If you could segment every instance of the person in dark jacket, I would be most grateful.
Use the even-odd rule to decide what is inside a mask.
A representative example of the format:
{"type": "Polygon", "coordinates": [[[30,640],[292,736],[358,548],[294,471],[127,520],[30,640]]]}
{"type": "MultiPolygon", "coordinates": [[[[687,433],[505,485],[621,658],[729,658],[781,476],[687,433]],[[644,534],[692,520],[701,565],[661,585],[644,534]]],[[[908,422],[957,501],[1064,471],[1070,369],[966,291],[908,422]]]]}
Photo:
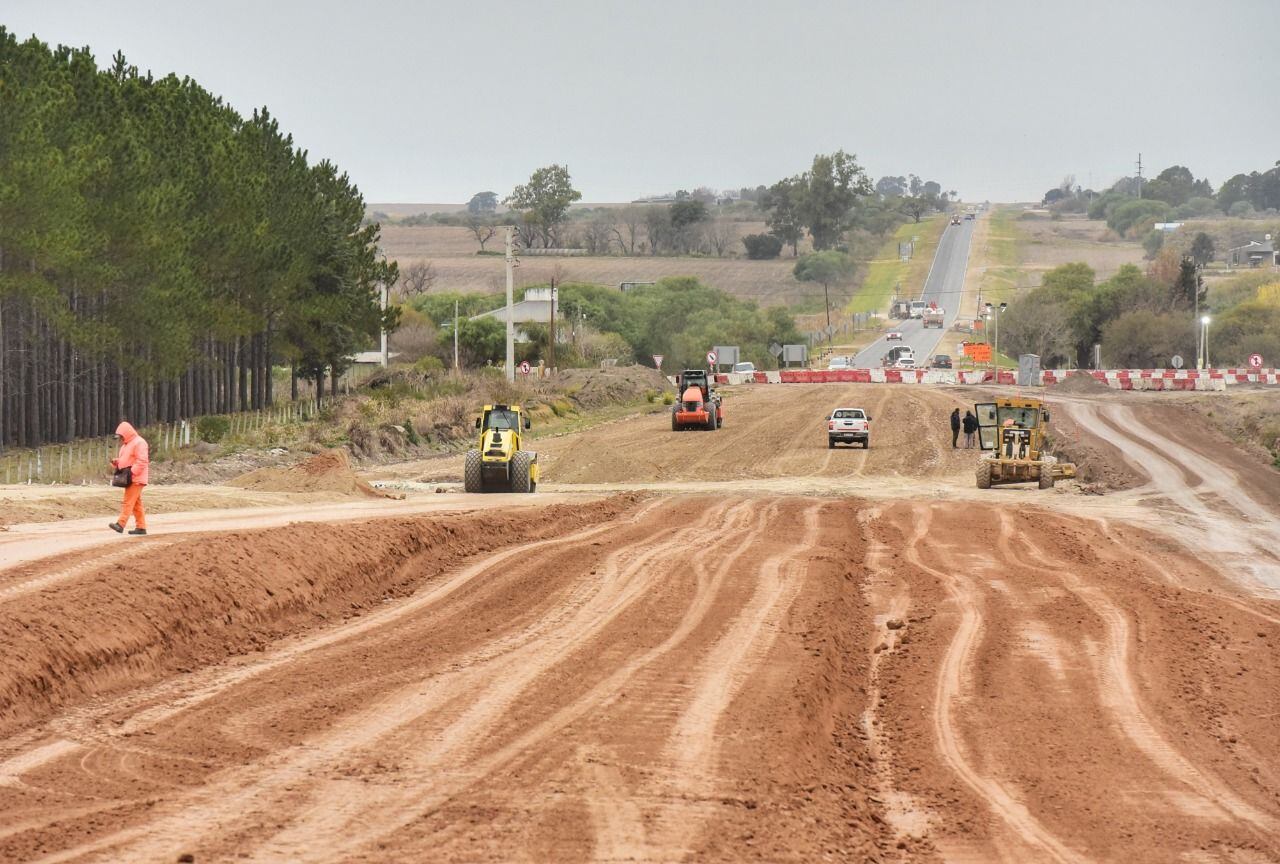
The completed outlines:
{"type": "Polygon", "coordinates": [[[976,416],[970,411],[966,411],[962,424],[965,435],[965,449],[972,449],[975,445],[975,434],[978,428],[978,422],[976,416]]]}
{"type": "Polygon", "coordinates": [[[962,424],[959,408],[955,408],[950,417],[950,423],[952,434],[952,444],[954,450],[957,446],[958,437],[960,433],[962,424]]]}

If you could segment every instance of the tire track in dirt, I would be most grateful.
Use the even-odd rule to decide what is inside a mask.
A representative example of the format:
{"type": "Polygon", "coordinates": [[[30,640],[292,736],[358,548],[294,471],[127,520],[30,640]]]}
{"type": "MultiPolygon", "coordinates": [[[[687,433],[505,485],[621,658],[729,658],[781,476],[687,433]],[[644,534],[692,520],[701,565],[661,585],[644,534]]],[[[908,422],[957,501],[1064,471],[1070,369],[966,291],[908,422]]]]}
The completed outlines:
{"type": "Polygon", "coordinates": [[[820,503],[812,503],[802,513],[803,530],[792,547],[767,559],[761,566],[756,590],[741,611],[701,660],[694,681],[688,688],[693,695],[674,725],[663,757],[665,776],[657,783],[666,804],[643,825],[627,825],[616,834],[617,823],[598,843],[615,855],[620,851],[643,860],[678,860],[692,852],[691,842],[701,826],[688,817],[687,799],[709,799],[718,792],[714,767],[718,752],[717,731],[721,718],[772,647],[780,618],[803,586],[802,559],[813,547],[818,535],[820,503]],[[624,839],[638,835],[647,838],[642,849],[628,848],[624,839]]]}
{"type": "Polygon", "coordinates": [[[1042,545],[1031,544],[1024,533],[1016,530],[1011,515],[1000,511],[1000,550],[1009,562],[1018,562],[1050,579],[1057,580],[1083,601],[1106,626],[1107,637],[1097,660],[1096,673],[1101,701],[1134,747],[1172,779],[1186,788],[1189,795],[1202,799],[1206,808],[1224,820],[1238,819],[1249,823],[1266,834],[1277,830],[1276,820],[1244,801],[1208,770],[1195,765],[1161,732],[1141,704],[1130,663],[1132,638],[1129,619],[1099,586],[1086,584],[1076,573],[1072,562],[1050,557],[1042,545]],[[1022,547],[1022,555],[1013,550],[1014,542],[1022,547]]]}
{"type": "MultiPolygon", "coordinates": [[[[868,702],[860,720],[872,759],[880,798],[884,801],[887,817],[900,838],[918,838],[928,834],[929,816],[910,794],[898,788],[894,776],[889,742],[881,731],[880,709],[884,686],[884,659],[900,646],[903,628],[888,628],[888,622],[905,622],[912,605],[910,586],[891,565],[891,546],[874,538],[868,543],[864,563],[868,576],[862,593],[872,607],[874,627],[866,644],[870,659],[866,689],[868,702]]],[[[859,512],[859,521],[865,533],[872,536],[871,526],[884,517],[883,508],[876,506],[859,512]]]]}
{"type": "Polygon", "coordinates": [[[1181,447],[1144,424],[1132,409],[1122,404],[1069,400],[1062,403],[1080,426],[1100,435],[1103,428],[1111,431],[1106,440],[1119,448],[1125,459],[1152,478],[1143,491],[1170,501],[1181,513],[1177,526],[1162,526],[1184,541],[1194,534],[1197,549],[1210,552],[1228,564],[1227,570],[1252,574],[1258,588],[1263,586],[1274,595],[1280,590],[1280,526],[1268,506],[1247,494],[1229,468],[1214,464],[1187,447],[1181,447]],[[1227,504],[1235,514],[1222,512],[1222,504],[1227,504]]]}
{"type": "MultiPolygon", "coordinates": [[[[539,675],[581,641],[603,628],[645,590],[639,576],[663,557],[680,556],[690,537],[706,533],[706,523],[715,520],[734,524],[753,505],[725,502],[710,509],[705,519],[644,547],[644,552],[599,580],[609,591],[600,591],[548,645],[535,644],[503,654],[499,688],[491,688],[492,670],[460,662],[455,672],[391,695],[295,753],[288,753],[191,795],[169,816],[49,860],[60,860],[111,848],[127,857],[157,857],[173,851],[175,835],[194,839],[208,829],[227,830],[227,821],[264,809],[278,813],[294,812],[298,821],[258,846],[265,851],[300,848],[292,844],[293,832],[306,828],[305,847],[321,858],[334,858],[338,849],[354,849],[412,818],[427,805],[419,793],[329,780],[319,798],[290,789],[315,774],[320,766],[353,758],[379,740],[386,748],[390,735],[441,707],[449,716],[438,733],[417,732],[412,736],[419,747],[424,733],[434,743],[428,754],[402,754],[402,774],[431,789],[434,802],[475,781],[493,768],[543,739],[550,729],[490,758],[476,760],[472,751],[493,725],[502,722],[510,703],[539,675]],[[479,699],[455,705],[468,694],[479,699]],[[356,816],[366,821],[357,831],[356,816]]],[[[719,545],[736,542],[730,534],[719,545]]],[[[626,550],[614,553],[615,562],[626,550]]]]}
{"type": "MultiPolygon", "coordinates": [[[[33,741],[30,732],[0,743],[0,752],[16,753],[0,762],[0,783],[20,784],[22,775],[85,746],[114,744],[124,737],[136,735],[225,694],[230,690],[318,652],[370,635],[412,616],[420,615],[447,599],[488,570],[497,568],[514,558],[590,544],[600,536],[620,530],[618,522],[596,525],[563,537],[541,540],[505,549],[473,565],[461,569],[439,583],[397,605],[293,641],[247,663],[212,667],[195,675],[160,682],[85,711],[70,713],[51,726],[61,736],[51,741],[33,741]],[[107,717],[125,717],[112,725],[109,735],[99,732],[107,717]]],[[[623,523],[638,524],[662,503],[656,499],[641,506],[623,523]]]]}
{"type": "MultiPolygon", "coordinates": [[[[944,570],[928,565],[923,558],[920,546],[927,541],[933,510],[927,505],[913,505],[912,529],[903,555],[912,565],[936,578],[946,589],[959,611],[959,622],[944,655],[936,684],[932,718],[935,741],[944,760],[960,780],[982,799],[1011,832],[1019,845],[1033,850],[1037,860],[1051,860],[1065,864],[1085,864],[1087,859],[1068,848],[1028,811],[1015,794],[996,778],[985,773],[967,756],[955,711],[965,698],[967,683],[982,633],[981,597],[970,581],[959,574],[961,567],[957,564],[944,570]]],[[[1009,857],[1002,849],[1002,857],[1008,860],[1027,860],[1009,857]]],[[[940,551],[939,544],[931,544],[931,550],[940,551]]]]}

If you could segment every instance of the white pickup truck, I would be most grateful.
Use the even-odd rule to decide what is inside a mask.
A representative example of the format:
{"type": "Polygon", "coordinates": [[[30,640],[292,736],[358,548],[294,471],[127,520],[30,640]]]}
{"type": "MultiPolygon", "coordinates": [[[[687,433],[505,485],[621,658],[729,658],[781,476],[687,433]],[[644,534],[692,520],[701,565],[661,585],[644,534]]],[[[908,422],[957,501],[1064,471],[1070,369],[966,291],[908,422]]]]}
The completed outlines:
{"type": "Polygon", "coordinates": [[[861,408],[836,408],[828,418],[828,439],[829,449],[834,449],[837,442],[850,444],[861,443],[863,449],[869,448],[869,424],[872,418],[861,408]]]}

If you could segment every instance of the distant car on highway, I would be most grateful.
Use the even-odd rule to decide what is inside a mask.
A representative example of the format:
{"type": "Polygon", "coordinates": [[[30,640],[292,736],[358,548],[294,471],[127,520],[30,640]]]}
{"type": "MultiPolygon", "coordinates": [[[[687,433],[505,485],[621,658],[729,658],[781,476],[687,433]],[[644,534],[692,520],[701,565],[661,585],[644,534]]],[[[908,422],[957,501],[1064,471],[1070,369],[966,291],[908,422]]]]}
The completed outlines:
{"type": "Polygon", "coordinates": [[[736,373],[753,374],[756,370],[752,362],[747,361],[734,364],[732,371],[736,373]]]}
{"type": "Polygon", "coordinates": [[[901,341],[903,337],[901,331],[891,331],[886,334],[886,341],[901,341]]]}
{"type": "Polygon", "coordinates": [[[914,356],[902,356],[895,361],[892,368],[899,369],[914,369],[916,368],[914,356]]]}
{"type": "Polygon", "coordinates": [[[943,354],[938,354],[933,356],[932,368],[940,368],[949,369],[953,368],[952,360],[949,355],[943,354]]]}
{"type": "Polygon", "coordinates": [[[852,368],[850,357],[837,355],[830,358],[828,365],[828,370],[845,370],[852,368]]]}
{"type": "Polygon", "coordinates": [[[953,215],[951,218],[951,225],[961,225],[961,220],[959,215],[953,215]]]}
{"type": "Polygon", "coordinates": [[[828,435],[829,449],[834,449],[837,442],[851,444],[860,443],[864,449],[869,448],[869,424],[872,418],[861,408],[837,408],[828,418],[828,435]]]}

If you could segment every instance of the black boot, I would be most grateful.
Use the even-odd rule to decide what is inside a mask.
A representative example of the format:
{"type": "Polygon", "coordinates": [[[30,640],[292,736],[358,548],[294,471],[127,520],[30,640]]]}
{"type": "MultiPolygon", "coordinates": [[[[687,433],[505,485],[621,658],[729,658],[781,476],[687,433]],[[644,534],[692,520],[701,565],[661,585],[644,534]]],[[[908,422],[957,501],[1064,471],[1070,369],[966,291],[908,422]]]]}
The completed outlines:
{"type": "Polygon", "coordinates": [[[146,529],[140,529],[136,528],[129,531],[128,534],[136,536],[145,536],[147,533],[146,529]]]}
{"type": "Polygon", "coordinates": [[[113,522],[108,525],[110,529],[118,533],[124,533],[124,527],[117,522],[113,522]]]}

